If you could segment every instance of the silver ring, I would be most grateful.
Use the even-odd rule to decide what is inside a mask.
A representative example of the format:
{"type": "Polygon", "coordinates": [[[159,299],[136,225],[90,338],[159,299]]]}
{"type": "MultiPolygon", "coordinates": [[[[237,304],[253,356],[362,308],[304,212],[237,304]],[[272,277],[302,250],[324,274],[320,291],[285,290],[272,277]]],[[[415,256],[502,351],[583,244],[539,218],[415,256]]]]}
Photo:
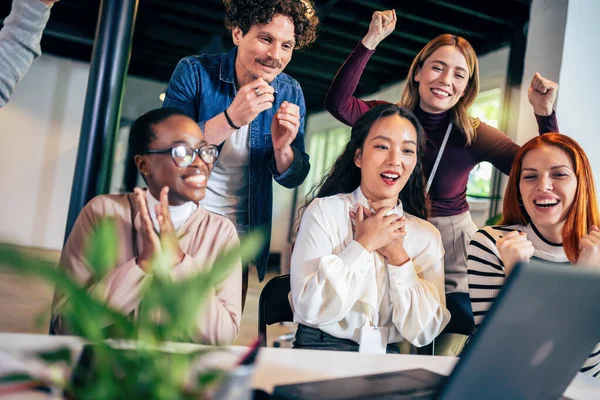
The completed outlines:
{"type": "Polygon", "coordinates": [[[258,98],[260,96],[263,94],[261,90],[260,91],[260,87],[259,89],[258,87],[254,89],[255,92],[258,98]]]}

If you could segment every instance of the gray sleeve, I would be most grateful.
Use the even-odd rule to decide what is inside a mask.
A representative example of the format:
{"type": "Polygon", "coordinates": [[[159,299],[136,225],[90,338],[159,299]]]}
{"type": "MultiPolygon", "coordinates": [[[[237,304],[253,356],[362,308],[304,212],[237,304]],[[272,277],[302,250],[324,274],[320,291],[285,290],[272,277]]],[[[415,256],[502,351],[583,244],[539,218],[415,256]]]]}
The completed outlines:
{"type": "Polygon", "coordinates": [[[4,26],[0,31],[0,108],[6,104],[14,88],[27,71],[34,59],[41,55],[40,39],[50,15],[50,8],[38,0],[14,0],[11,13],[4,21],[4,26]]]}

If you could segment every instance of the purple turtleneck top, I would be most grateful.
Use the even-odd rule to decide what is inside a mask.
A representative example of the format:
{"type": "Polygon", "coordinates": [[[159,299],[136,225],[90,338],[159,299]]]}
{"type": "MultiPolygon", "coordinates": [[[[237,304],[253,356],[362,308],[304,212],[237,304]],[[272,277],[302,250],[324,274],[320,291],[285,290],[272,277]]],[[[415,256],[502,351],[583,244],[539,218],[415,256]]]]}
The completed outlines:
{"type": "MultiPolygon", "coordinates": [[[[431,215],[436,217],[457,215],[465,212],[469,209],[466,197],[467,184],[470,171],[480,162],[488,161],[505,174],[509,174],[515,156],[520,147],[505,134],[497,129],[482,122],[477,129],[477,137],[468,147],[464,133],[454,125],[430,189],[431,207],[431,215]]],[[[355,90],[366,65],[374,50],[369,50],[360,42],[342,66],[331,84],[325,100],[325,108],[336,118],[351,127],[369,109],[389,102],[377,100],[364,101],[352,96],[355,90]]],[[[440,148],[450,120],[449,112],[430,114],[417,107],[413,112],[423,126],[426,135],[426,147],[422,159],[426,179],[428,178],[440,148]]],[[[547,132],[559,132],[556,116],[554,112],[548,117],[536,115],[540,135],[547,132]]]]}

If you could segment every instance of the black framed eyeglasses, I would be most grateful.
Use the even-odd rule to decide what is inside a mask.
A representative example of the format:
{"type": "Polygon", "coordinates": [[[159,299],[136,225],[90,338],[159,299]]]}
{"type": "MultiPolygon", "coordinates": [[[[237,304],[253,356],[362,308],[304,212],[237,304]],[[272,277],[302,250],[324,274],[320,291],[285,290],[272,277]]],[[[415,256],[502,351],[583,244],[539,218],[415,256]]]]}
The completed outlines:
{"type": "Polygon", "coordinates": [[[210,164],[214,163],[218,157],[219,151],[217,146],[205,144],[196,149],[194,149],[186,145],[178,145],[168,149],[152,150],[147,150],[141,154],[166,154],[170,153],[173,160],[180,167],[188,167],[195,161],[197,153],[205,163],[210,164]]]}

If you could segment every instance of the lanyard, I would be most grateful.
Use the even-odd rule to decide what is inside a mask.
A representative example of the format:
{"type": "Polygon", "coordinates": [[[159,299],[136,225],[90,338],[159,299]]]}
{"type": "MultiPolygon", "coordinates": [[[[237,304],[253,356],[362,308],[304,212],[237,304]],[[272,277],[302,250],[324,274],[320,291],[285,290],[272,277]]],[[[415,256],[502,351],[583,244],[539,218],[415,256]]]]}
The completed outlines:
{"type": "Polygon", "coordinates": [[[378,296],[377,294],[377,304],[376,309],[372,312],[370,317],[372,325],[375,329],[379,327],[379,312],[384,296],[385,292],[385,288],[387,284],[387,275],[385,267],[382,270],[383,279],[380,285],[378,276],[377,269],[375,269],[375,276],[378,296]]]}
{"type": "Polygon", "coordinates": [[[451,121],[448,125],[446,133],[434,164],[428,180],[427,183],[426,189],[426,193],[428,193],[434,177],[440,162],[442,155],[444,151],[451,131],[453,126],[453,122],[451,121]]]}

